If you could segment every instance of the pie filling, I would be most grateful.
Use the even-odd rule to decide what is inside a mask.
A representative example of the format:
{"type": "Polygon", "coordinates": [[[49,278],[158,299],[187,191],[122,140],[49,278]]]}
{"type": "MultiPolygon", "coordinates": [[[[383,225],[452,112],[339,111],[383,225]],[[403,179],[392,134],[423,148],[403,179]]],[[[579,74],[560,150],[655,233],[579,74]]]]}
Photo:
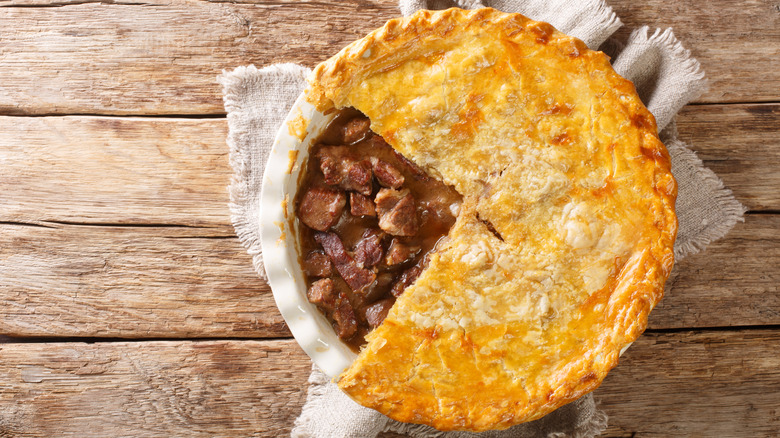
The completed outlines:
{"type": "Polygon", "coordinates": [[[302,224],[300,228],[301,262],[307,285],[307,298],[328,318],[339,337],[355,351],[365,344],[365,335],[372,329],[380,325],[397,298],[414,282],[427,265],[428,256],[455,222],[462,199],[455,189],[428,175],[424,171],[392,149],[381,136],[371,132],[369,119],[356,110],[350,108],[341,111],[312,145],[295,201],[296,215],[302,224]]]}

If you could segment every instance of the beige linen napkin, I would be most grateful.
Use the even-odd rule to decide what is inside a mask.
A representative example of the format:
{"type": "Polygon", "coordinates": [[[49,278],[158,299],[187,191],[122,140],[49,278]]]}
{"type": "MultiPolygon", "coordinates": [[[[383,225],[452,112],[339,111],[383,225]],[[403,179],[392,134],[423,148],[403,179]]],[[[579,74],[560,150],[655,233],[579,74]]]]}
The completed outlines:
{"type": "MultiPolygon", "coordinates": [[[[518,12],[537,20],[549,22],[562,32],[582,39],[589,47],[601,49],[612,56],[615,71],[634,82],[642,99],[656,118],[661,136],[672,157],[672,170],[678,182],[679,192],[676,206],[679,220],[679,230],[675,248],[677,260],[700,250],[726,234],[742,216],[744,209],[715,174],[704,166],[694,153],[678,140],[672,119],[680,108],[701,94],[706,85],[699,63],[684,49],[669,29],[650,34],[647,27],[635,30],[625,43],[609,38],[621,25],[620,20],[602,0],[400,0],[401,13],[408,15],[421,8],[440,9],[456,6],[468,9],[488,6],[508,12],[518,12]]],[[[305,79],[310,70],[293,64],[277,64],[260,69],[250,66],[223,73],[218,79],[223,86],[225,106],[228,113],[230,160],[234,173],[230,187],[232,220],[238,236],[251,255],[258,275],[265,278],[259,239],[260,191],[265,164],[277,130],[292,104],[305,86],[305,79]]],[[[307,401],[292,433],[295,438],[373,438],[383,431],[391,431],[415,437],[442,437],[455,438],[478,437],[500,438],[521,437],[589,437],[600,433],[606,426],[606,416],[598,410],[589,394],[539,420],[502,431],[479,434],[465,433],[443,433],[426,426],[399,423],[353,402],[315,367],[310,377],[307,401]]]]}

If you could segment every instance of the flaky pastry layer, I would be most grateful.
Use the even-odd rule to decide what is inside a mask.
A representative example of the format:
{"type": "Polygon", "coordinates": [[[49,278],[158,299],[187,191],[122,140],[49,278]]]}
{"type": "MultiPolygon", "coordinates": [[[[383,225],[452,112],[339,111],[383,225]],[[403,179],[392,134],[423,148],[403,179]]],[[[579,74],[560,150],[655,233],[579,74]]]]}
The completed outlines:
{"type": "Polygon", "coordinates": [[[353,106],[371,118],[371,127],[398,151],[464,195],[460,216],[418,280],[400,297],[383,324],[368,335],[368,343],[351,367],[338,378],[338,385],[356,401],[400,421],[432,425],[441,430],[472,430],[502,429],[540,417],[596,388],[617,361],[621,349],[642,334],[650,311],[662,297],[664,283],[672,267],[677,222],[674,210],[676,183],[671,173],[669,155],[657,136],[655,120],[642,104],[632,84],[615,73],[604,53],[588,50],[582,41],[560,33],[548,24],[490,9],[471,11],[452,9],[437,12],[421,11],[408,18],[396,19],[349,46],[313,70],[309,99],[322,111],[353,106]]]}

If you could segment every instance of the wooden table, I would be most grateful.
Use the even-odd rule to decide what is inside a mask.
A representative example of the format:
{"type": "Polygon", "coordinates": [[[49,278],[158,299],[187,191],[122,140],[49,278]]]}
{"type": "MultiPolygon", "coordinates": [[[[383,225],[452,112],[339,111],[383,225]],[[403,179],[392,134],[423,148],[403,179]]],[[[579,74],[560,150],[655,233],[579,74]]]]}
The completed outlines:
{"type": "MultiPolygon", "coordinates": [[[[0,0],[0,340],[0,436],[286,436],[304,401],[310,361],[293,340],[274,304],[268,286],[258,279],[230,224],[227,189],[230,173],[225,142],[227,126],[216,75],[238,65],[292,61],[312,66],[398,13],[394,0],[293,2],[288,0],[188,1],[0,0]]],[[[680,263],[663,300],[650,319],[650,325],[595,394],[610,418],[607,436],[778,436],[780,429],[780,6],[771,0],[703,0],[683,2],[611,0],[626,25],[620,36],[640,25],[670,27],[701,62],[711,81],[710,91],[679,114],[679,133],[750,210],[728,237],[680,263]]]]}

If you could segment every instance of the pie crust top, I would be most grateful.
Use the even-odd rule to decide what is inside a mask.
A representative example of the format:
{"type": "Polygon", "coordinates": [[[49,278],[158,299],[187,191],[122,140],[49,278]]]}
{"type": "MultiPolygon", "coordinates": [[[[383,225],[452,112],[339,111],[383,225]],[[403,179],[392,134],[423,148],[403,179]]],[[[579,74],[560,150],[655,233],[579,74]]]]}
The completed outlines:
{"type": "Polygon", "coordinates": [[[662,296],[664,283],[673,265],[673,245],[677,229],[675,212],[676,184],[670,170],[670,156],[658,138],[654,118],[642,104],[632,83],[615,73],[604,53],[590,50],[579,40],[561,33],[548,24],[487,8],[478,10],[421,11],[409,17],[397,19],[348,46],[313,71],[308,99],[321,111],[353,106],[371,118],[371,128],[395,149],[434,176],[455,187],[464,199],[457,221],[431,257],[428,267],[398,300],[383,323],[366,337],[368,342],[353,364],[337,379],[339,387],[354,400],[399,421],[427,424],[442,430],[499,430],[538,418],[596,388],[617,363],[620,352],[645,330],[648,314],[662,296]]]}

